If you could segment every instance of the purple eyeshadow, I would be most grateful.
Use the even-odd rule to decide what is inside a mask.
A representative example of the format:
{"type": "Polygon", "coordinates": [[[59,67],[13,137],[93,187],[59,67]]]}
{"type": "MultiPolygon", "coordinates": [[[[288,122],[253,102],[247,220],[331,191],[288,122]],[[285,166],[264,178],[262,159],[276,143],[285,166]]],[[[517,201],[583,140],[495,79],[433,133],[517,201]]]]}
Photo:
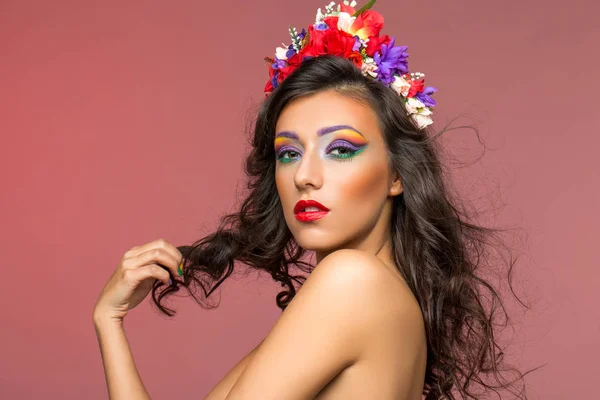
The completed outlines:
{"type": "Polygon", "coordinates": [[[326,152],[328,152],[332,149],[337,147],[341,147],[355,151],[361,150],[360,149],[365,146],[358,146],[344,140],[336,140],[331,143],[327,146],[326,152]]]}
{"type": "Polygon", "coordinates": [[[277,157],[280,157],[284,152],[289,151],[293,151],[301,154],[295,147],[288,145],[284,145],[277,150],[277,157]]]}

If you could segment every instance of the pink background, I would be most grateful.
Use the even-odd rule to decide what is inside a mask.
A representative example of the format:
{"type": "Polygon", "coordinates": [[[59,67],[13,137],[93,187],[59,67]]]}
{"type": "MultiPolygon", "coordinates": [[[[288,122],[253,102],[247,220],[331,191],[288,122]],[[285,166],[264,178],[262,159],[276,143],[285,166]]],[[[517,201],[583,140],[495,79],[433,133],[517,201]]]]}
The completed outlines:
{"type": "MultiPolygon", "coordinates": [[[[0,198],[2,272],[0,348],[0,399],[103,399],[107,397],[100,355],[90,315],[97,295],[127,249],[161,237],[177,245],[190,243],[212,230],[221,214],[234,209],[246,146],[245,123],[261,96],[268,75],[263,56],[272,56],[277,45],[288,41],[287,26],[306,27],[326,1],[65,1],[61,2],[4,0],[0,5],[0,162],[3,186],[0,198]]],[[[600,41],[596,19],[600,8],[594,1],[472,1],[399,2],[387,0],[374,6],[387,19],[383,33],[397,36],[397,44],[409,45],[411,70],[426,72],[428,84],[439,88],[435,114],[438,127],[459,113],[478,127],[489,149],[482,160],[456,172],[466,195],[492,200],[497,223],[521,226],[528,234],[516,277],[517,290],[534,308],[525,314],[507,297],[516,324],[514,331],[507,330],[501,337],[509,345],[506,359],[523,370],[548,363],[526,378],[530,399],[594,398],[600,354],[600,312],[598,308],[598,202],[599,90],[597,45],[600,41]]],[[[206,312],[188,298],[173,299],[179,313],[173,321],[158,315],[146,301],[126,319],[127,331],[139,370],[153,398],[202,398],[228,370],[266,335],[280,314],[274,297],[279,288],[268,276],[256,274],[226,282],[218,309],[206,312]]],[[[450,132],[445,139],[465,162],[474,161],[481,149],[471,131],[450,132]]]]}

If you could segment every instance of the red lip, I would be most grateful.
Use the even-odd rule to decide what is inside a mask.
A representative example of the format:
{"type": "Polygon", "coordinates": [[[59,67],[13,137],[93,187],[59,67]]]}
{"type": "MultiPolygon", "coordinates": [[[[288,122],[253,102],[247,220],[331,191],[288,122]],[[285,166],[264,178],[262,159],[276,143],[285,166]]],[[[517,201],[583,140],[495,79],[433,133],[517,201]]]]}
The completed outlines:
{"type": "Polygon", "coordinates": [[[304,222],[308,222],[316,220],[321,218],[327,214],[330,210],[317,201],[313,200],[299,200],[296,204],[294,208],[294,214],[297,220],[304,222]],[[319,209],[319,211],[313,211],[303,212],[302,210],[308,207],[315,207],[319,209]]]}
{"type": "Polygon", "coordinates": [[[296,204],[294,208],[294,214],[298,214],[299,213],[304,209],[310,207],[316,207],[323,211],[329,211],[329,209],[317,201],[315,200],[299,200],[296,204]]]}

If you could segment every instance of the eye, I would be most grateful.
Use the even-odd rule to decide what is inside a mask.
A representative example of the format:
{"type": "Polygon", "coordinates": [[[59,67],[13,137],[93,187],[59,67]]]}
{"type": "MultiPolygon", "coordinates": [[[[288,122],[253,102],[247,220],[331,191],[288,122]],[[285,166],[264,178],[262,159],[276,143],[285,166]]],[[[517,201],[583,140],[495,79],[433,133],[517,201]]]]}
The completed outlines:
{"type": "Polygon", "coordinates": [[[337,140],[332,143],[328,146],[327,153],[336,159],[343,160],[351,158],[362,151],[367,145],[359,146],[355,145],[346,141],[337,140]]]}
{"type": "Polygon", "coordinates": [[[353,156],[356,152],[346,147],[340,146],[338,146],[333,149],[329,154],[335,155],[341,158],[347,158],[353,156]]]}
{"type": "Polygon", "coordinates": [[[294,150],[288,149],[281,149],[277,154],[277,160],[283,163],[288,163],[297,159],[300,154],[300,153],[294,150]]]}

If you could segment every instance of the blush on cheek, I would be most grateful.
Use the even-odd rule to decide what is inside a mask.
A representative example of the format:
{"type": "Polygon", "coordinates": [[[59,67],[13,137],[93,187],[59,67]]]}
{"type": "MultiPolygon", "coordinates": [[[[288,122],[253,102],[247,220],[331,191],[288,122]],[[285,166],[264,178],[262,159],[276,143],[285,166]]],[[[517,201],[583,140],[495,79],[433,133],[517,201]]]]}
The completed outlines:
{"type": "Polygon", "coordinates": [[[363,201],[379,202],[381,194],[386,192],[387,186],[387,167],[383,167],[379,165],[368,164],[370,165],[365,165],[355,171],[351,174],[349,174],[341,188],[343,191],[343,195],[350,199],[360,199],[363,201]]]}

